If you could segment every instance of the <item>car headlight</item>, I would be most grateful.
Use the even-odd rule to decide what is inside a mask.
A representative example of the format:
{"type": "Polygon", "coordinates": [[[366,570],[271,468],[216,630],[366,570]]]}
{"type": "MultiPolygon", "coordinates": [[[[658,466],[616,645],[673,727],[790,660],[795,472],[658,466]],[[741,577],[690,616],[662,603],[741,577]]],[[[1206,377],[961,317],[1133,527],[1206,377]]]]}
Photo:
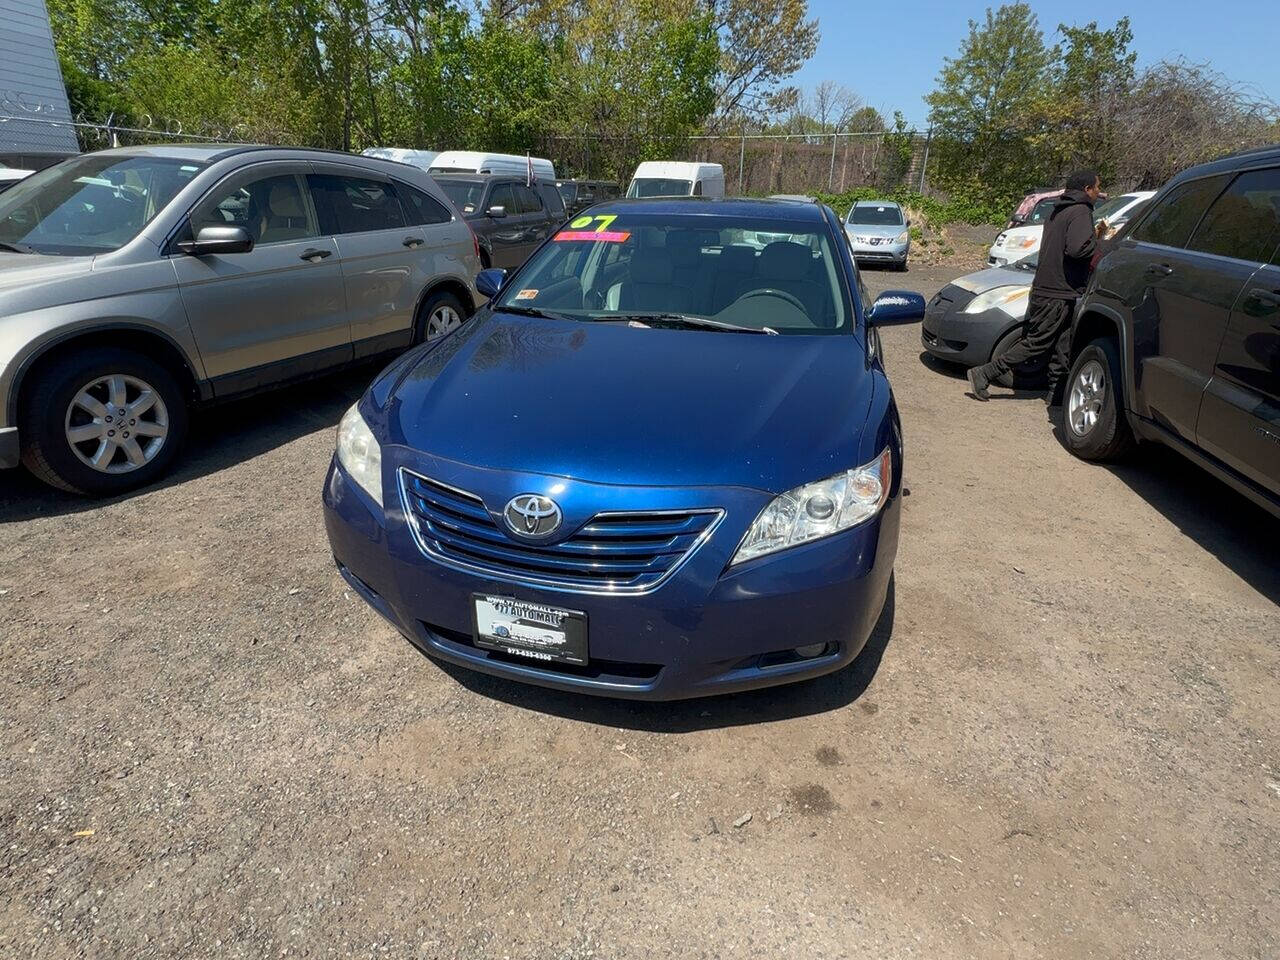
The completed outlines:
{"type": "Polygon", "coordinates": [[[336,452],[338,460],[348,474],[380,507],[383,503],[381,469],[381,448],[357,409],[359,404],[353,404],[343,416],[338,426],[336,452]]]}
{"type": "Polygon", "coordinates": [[[1007,243],[1007,247],[1016,250],[1028,250],[1039,245],[1040,235],[1034,235],[1032,236],[1015,237],[1007,243]]]}
{"type": "Polygon", "coordinates": [[[993,247],[998,247],[1003,246],[1007,238],[1007,233],[1001,232],[996,238],[993,243],[993,247]]]}
{"type": "Polygon", "coordinates": [[[909,229],[901,232],[895,239],[894,243],[897,244],[907,243],[910,238],[909,229]]]}
{"type": "Polygon", "coordinates": [[[780,495],[764,508],[748,530],[731,561],[731,565],[834,534],[860,524],[876,515],[887,500],[892,481],[891,451],[887,447],[874,461],[861,467],[843,472],[825,480],[797,487],[780,495]]]}
{"type": "Polygon", "coordinates": [[[990,289],[978,295],[965,306],[962,312],[966,314],[977,314],[996,307],[1012,316],[1019,316],[1025,313],[1029,296],[1030,286],[1016,285],[1005,285],[990,289]]]}

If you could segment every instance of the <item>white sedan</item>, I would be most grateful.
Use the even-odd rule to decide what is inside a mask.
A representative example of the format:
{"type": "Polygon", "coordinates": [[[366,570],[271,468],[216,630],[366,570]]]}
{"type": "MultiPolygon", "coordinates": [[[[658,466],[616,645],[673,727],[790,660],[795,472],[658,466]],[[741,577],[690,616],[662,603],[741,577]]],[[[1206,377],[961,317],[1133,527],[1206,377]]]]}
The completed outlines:
{"type": "MultiPolygon", "coordinates": [[[[1040,201],[1029,216],[1027,225],[1002,231],[989,250],[988,265],[1003,266],[1023,259],[1039,250],[1044,227],[1058,198],[1054,197],[1040,201]]],[[[1138,191],[1111,198],[1094,208],[1094,222],[1104,218],[1113,229],[1121,228],[1156,191],[1138,191]]]]}

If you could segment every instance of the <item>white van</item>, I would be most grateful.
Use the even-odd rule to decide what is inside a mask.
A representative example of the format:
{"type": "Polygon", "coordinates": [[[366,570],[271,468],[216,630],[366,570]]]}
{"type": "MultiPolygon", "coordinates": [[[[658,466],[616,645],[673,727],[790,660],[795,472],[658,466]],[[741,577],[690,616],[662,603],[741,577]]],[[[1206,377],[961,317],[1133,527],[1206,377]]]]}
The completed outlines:
{"type": "Polygon", "coordinates": [[[428,172],[435,174],[460,173],[485,174],[499,174],[525,176],[531,161],[536,180],[554,182],[557,178],[551,160],[540,158],[528,158],[524,156],[470,151],[443,151],[436,156],[428,172]]]}
{"type": "Polygon", "coordinates": [[[363,156],[390,160],[411,165],[427,172],[440,153],[435,151],[388,147],[372,147],[361,152],[363,156]]]}
{"type": "Polygon", "coordinates": [[[722,197],[726,194],[723,169],[720,164],[670,161],[649,161],[640,163],[636,170],[626,196],[632,198],[679,196],[695,196],[722,197]]]}

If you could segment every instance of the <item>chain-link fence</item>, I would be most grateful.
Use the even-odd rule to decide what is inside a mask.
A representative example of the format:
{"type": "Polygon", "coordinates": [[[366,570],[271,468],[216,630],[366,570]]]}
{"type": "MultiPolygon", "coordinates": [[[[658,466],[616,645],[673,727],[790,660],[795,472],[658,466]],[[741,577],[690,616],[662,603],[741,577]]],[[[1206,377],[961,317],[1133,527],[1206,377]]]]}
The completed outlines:
{"type": "MultiPolygon", "coordinates": [[[[837,193],[860,187],[886,189],[905,187],[923,191],[927,185],[924,177],[930,140],[929,134],[911,131],[900,134],[869,132],[800,135],[790,134],[743,134],[701,135],[662,142],[661,158],[718,163],[724,168],[727,193],[747,195],[837,193]]],[[[542,155],[551,158],[562,175],[627,179],[639,159],[656,157],[652,144],[637,136],[545,136],[537,146],[542,155]]]]}
{"type": "MultiPolygon", "coordinates": [[[[535,154],[551,158],[562,177],[602,177],[626,182],[640,159],[657,158],[719,163],[724,168],[726,193],[746,195],[837,193],[860,187],[925,189],[930,134],[910,131],[902,133],[864,132],[815,134],[708,134],[657,140],[641,135],[547,135],[531,146],[535,154]]],[[[82,150],[166,142],[202,142],[223,143],[272,142],[276,139],[243,125],[221,129],[188,129],[180,123],[157,122],[148,115],[61,120],[22,110],[0,114],[0,142],[7,122],[73,130],[82,150]]]]}

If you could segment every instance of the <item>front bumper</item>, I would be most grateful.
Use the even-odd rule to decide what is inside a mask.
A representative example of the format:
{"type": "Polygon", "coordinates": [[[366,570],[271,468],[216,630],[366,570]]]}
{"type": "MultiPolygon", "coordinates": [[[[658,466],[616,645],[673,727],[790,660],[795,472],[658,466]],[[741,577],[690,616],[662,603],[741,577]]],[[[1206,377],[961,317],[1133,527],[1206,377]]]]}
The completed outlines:
{"type": "Polygon", "coordinates": [[[863,242],[851,241],[852,256],[858,261],[879,262],[906,263],[908,258],[910,245],[909,241],[901,244],[870,244],[863,242]]]}
{"type": "Polygon", "coordinates": [[[398,499],[389,496],[387,511],[377,507],[335,463],[330,465],[323,496],[326,527],[336,563],[350,586],[415,645],[432,656],[488,674],[563,690],[634,699],[666,700],[726,693],[789,682],[833,672],[849,664],[865,645],[883,606],[897,548],[901,481],[896,479],[888,502],[879,517],[847,532],[725,570],[727,561],[768,496],[757,491],[716,489],[727,515],[715,531],[671,578],[647,594],[615,595],[533,586],[447,566],[424,556],[414,538],[398,499]],[[473,594],[488,593],[583,611],[588,616],[588,666],[537,664],[478,648],[472,643],[473,594]],[[820,641],[829,644],[826,653],[812,659],[788,658],[780,652],[820,641]]]}
{"type": "Polygon", "coordinates": [[[18,432],[16,427],[0,428],[0,469],[16,468],[20,462],[20,450],[18,432]]]}
{"type": "Polygon", "coordinates": [[[998,308],[993,308],[974,314],[963,313],[964,309],[976,295],[954,285],[947,285],[928,303],[921,327],[921,343],[925,351],[938,358],[968,367],[984,364],[990,360],[995,345],[1004,334],[1020,323],[998,308]]]}

